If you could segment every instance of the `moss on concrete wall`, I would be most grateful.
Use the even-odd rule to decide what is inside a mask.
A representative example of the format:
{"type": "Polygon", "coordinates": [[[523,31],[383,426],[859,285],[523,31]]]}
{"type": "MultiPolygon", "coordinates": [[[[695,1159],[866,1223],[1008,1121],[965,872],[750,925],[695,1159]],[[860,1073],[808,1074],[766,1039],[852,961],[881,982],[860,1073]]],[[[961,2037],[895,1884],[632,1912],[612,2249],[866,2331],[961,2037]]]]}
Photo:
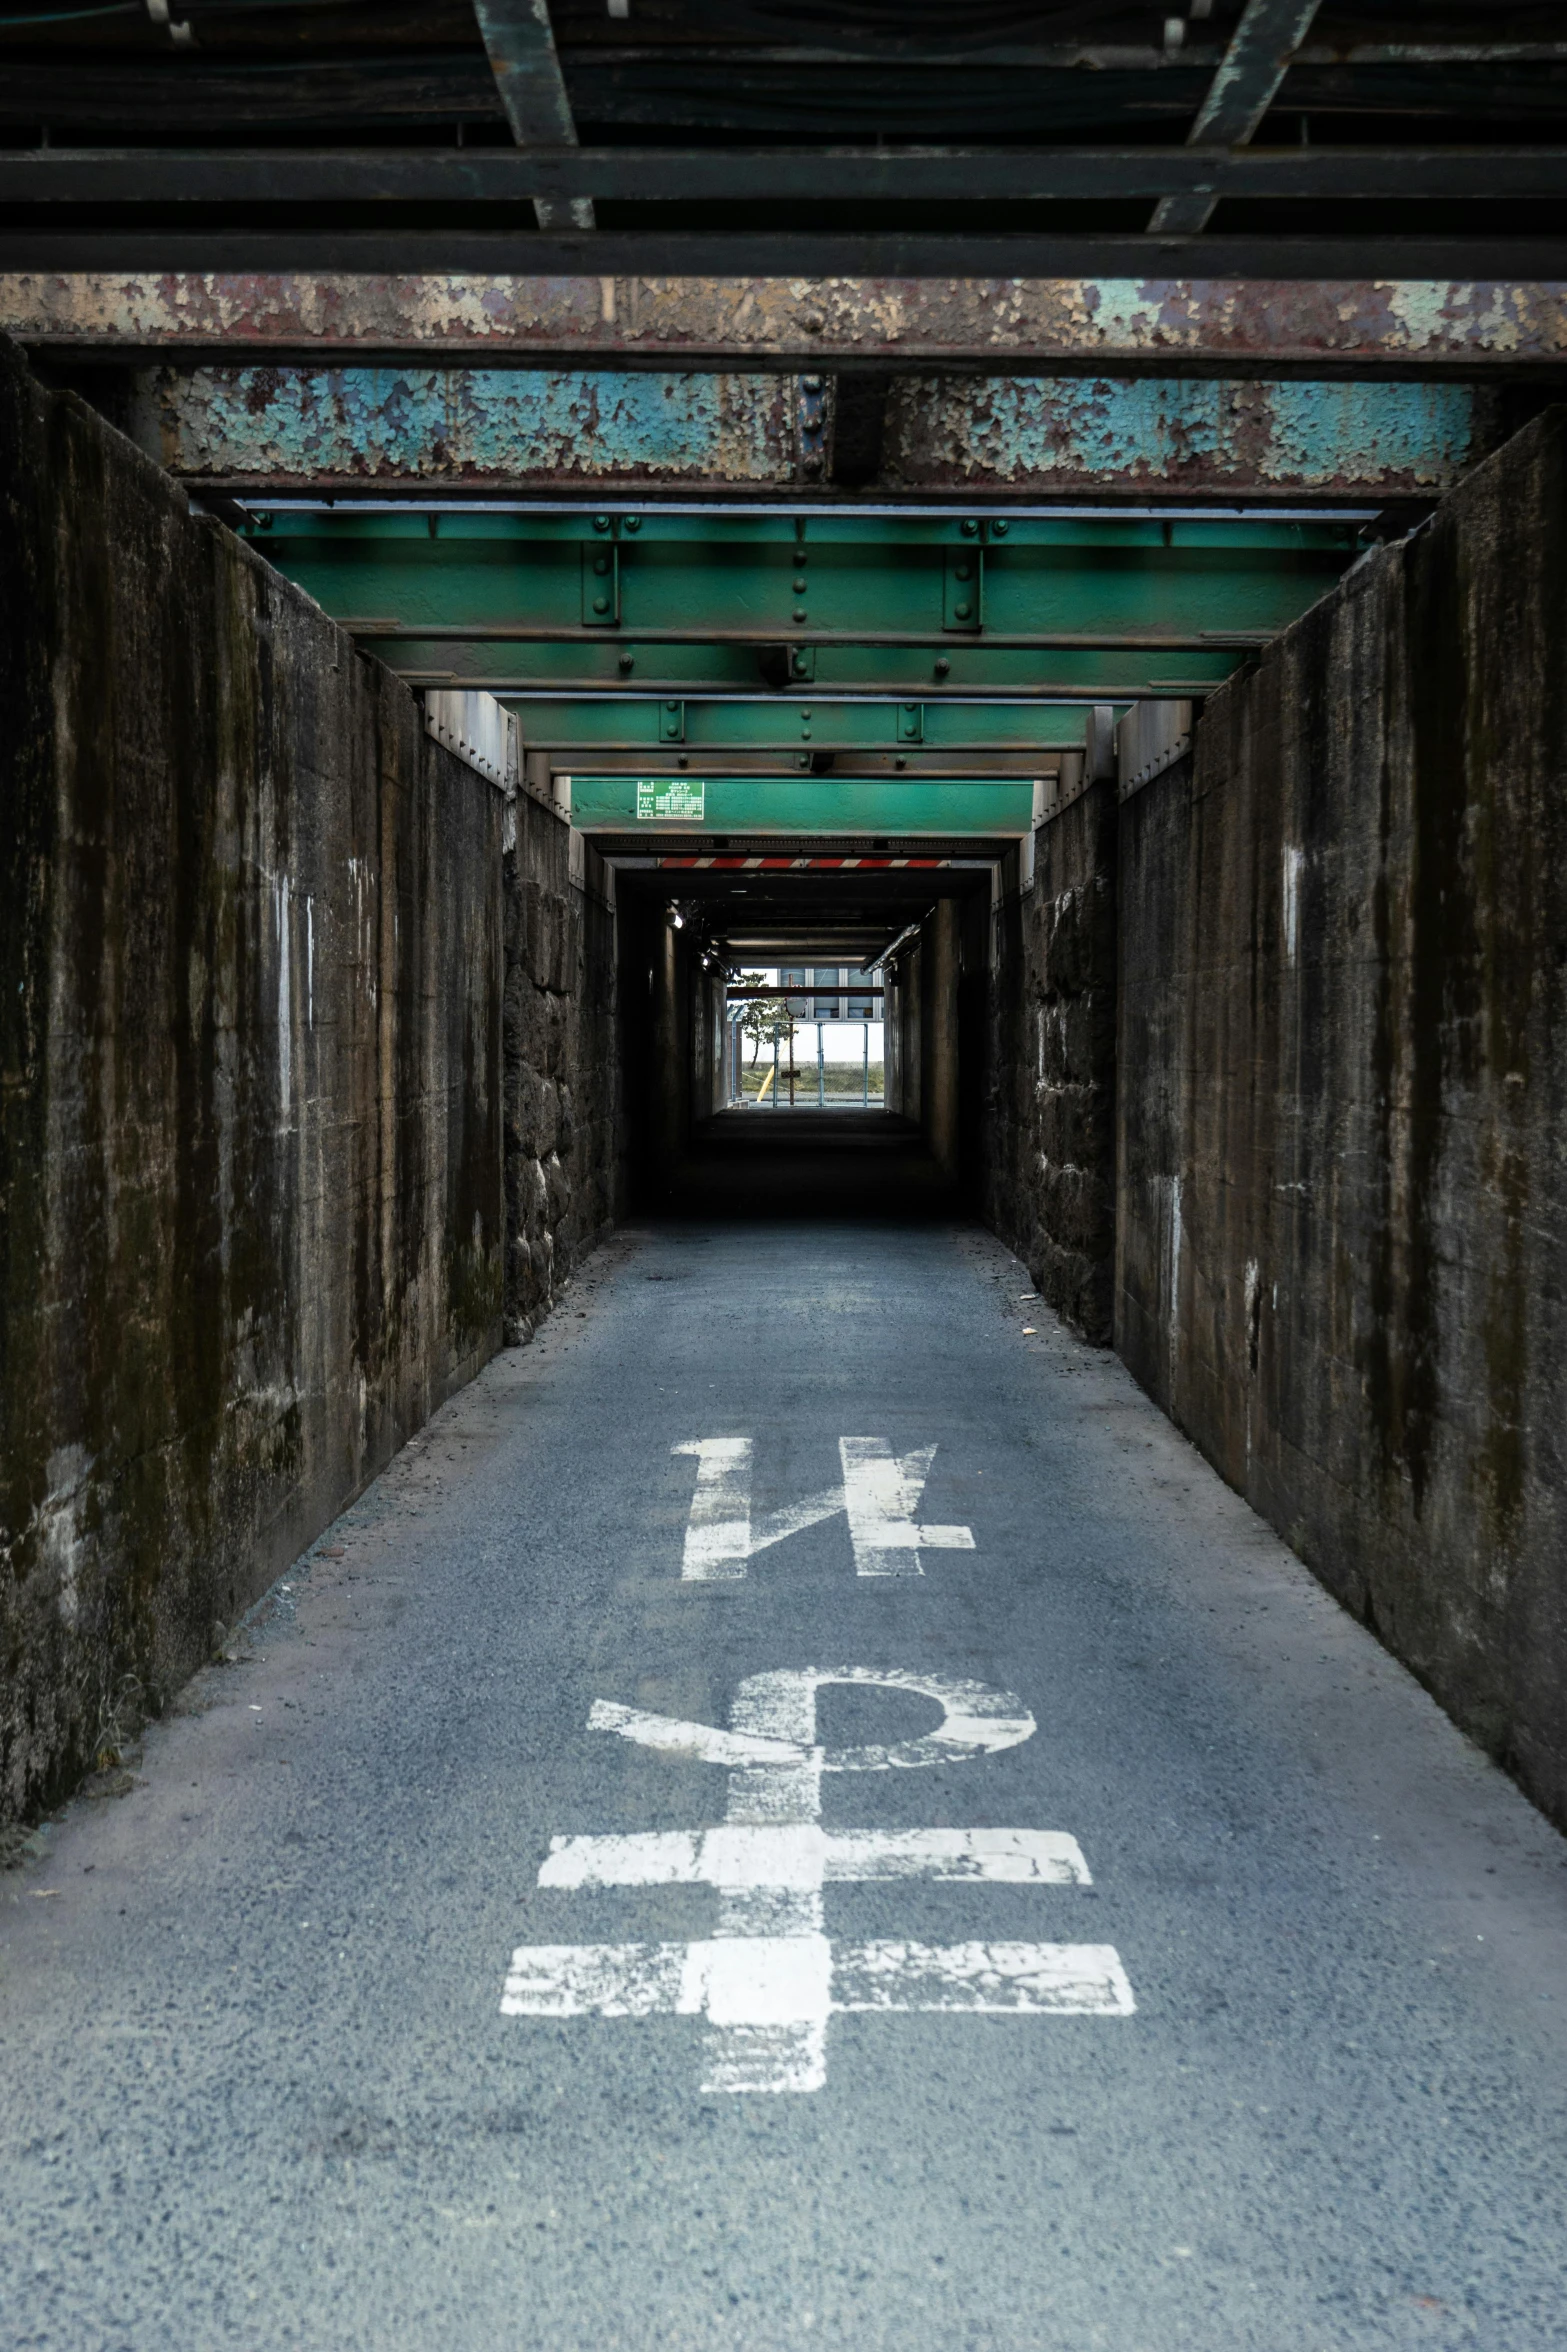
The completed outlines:
{"type": "Polygon", "coordinates": [[[1337,1593],[1559,1820],[1567,1820],[1567,506],[1567,412],[1552,410],[1479,469],[1411,540],[1372,555],[1205,710],[1192,763],[1152,783],[1121,809],[1117,1344],[1137,1376],[1337,1593]]]}
{"type": "Polygon", "coordinates": [[[123,441],[75,399],[43,393],[8,347],[0,352],[0,1817],[46,1805],[92,1760],[104,1724],[128,1706],[155,1708],[276,1574],[498,1342],[502,1308],[500,796],[428,739],[408,691],[123,441]]]}

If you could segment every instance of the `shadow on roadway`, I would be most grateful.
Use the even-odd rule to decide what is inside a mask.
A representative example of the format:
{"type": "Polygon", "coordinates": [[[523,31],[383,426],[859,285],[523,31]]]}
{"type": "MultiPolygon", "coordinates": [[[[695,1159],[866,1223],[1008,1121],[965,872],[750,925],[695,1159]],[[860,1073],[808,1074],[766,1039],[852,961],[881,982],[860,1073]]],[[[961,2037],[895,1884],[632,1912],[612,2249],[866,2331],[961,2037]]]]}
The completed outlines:
{"type": "Polygon", "coordinates": [[[678,1166],[666,1200],[673,1213],[740,1217],[877,1215],[900,1219],[950,1216],[957,1205],[956,1189],[934,1158],[916,1121],[876,1109],[728,1109],[696,1124],[689,1153],[678,1166]]]}

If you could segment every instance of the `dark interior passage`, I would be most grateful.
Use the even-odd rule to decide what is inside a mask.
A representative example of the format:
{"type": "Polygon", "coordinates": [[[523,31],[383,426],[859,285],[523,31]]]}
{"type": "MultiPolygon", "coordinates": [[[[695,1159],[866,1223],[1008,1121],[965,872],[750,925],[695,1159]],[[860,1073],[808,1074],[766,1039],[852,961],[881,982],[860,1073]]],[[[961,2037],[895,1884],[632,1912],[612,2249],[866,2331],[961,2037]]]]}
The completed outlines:
{"type": "Polygon", "coordinates": [[[619,870],[622,1041],[630,1198],[645,1208],[747,1216],[845,1212],[926,1215],[977,1207],[983,1190],[981,1103],[986,1045],[986,967],[994,877],[1007,844],[909,844],[858,864],[853,844],[831,843],[831,855],[812,855],[809,843],[790,861],[733,855],[695,867],[680,851],[619,870]],[[827,999],[811,989],[770,998],[777,1026],[801,1032],[799,1065],[790,1035],[787,1077],[780,1048],[752,1096],[737,1083],[736,1021],[752,984],[771,972],[846,972],[851,983],[827,999]],[[880,1028],[876,1105],[826,1099],[813,1013],[873,1004],[880,1028]]]}
{"type": "Polygon", "coordinates": [[[954,1190],[917,1121],[895,1111],[828,1110],[806,1107],[773,1118],[765,1112],[727,1108],[693,1121],[689,1146],[679,1165],[673,1204],[681,1210],[712,1215],[762,1218],[837,1214],[911,1216],[949,1214],[954,1204],[954,1190]]]}

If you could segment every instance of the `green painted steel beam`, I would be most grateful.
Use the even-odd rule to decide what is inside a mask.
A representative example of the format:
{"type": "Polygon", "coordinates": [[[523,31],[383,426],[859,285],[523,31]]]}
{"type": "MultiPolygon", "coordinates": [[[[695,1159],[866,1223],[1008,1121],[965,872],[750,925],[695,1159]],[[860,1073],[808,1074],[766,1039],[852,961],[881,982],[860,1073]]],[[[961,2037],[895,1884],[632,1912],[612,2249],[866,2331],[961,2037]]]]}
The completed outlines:
{"type": "Polygon", "coordinates": [[[800,696],[741,701],[617,696],[596,699],[560,698],[509,701],[525,750],[640,751],[658,746],[682,748],[693,754],[828,750],[898,753],[1057,751],[1083,746],[1088,711],[1039,701],[974,703],[916,699],[836,701],[800,696]]]}
{"type": "MultiPolygon", "coordinates": [[[[794,694],[885,699],[896,697],[982,696],[1014,702],[1110,701],[1211,693],[1246,656],[1239,650],[1222,648],[1103,652],[996,650],[972,641],[950,647],[812,648],[810,682],[795,682],[794,694]]],[[[625,691],[628,702],[668,696],[735,698],[763,691],[763,673],[755,651],[722,646],[646,647],[638,641],[594,646],[519,646],[408,640],[376,640],[369,649],[413,686],[483,688],[505,699],[541,692],[550,697],[625,691]]]]}
{"type": "Polygon", "coordinates": [[[644,777],[572,775],[571,820],[576,830],[645,835],[649,842],[701,832],[743,836],[1000,837],[1025,835],[1033,820],[1033,786],[1028,780],[943,782],[839,780],[794,776],[693,779],[651,769],[644,777]]]}
{"type": "Polygon", "coordinates": [[[1164,520],[1107,514],[1042,517],[500,512],[360,513],[339,509],[260,516],[251,536],[275,563],[399,671],[430,682],[581,685],[620,678],[732,688],[768,680],[900,690],[958,673],[983,691],[1137,693],[1211,684],[1328,590],[1358,552],[1354,527],[1343,522],[1243,517],[1164,520]],[[1219,656],[1208,669],[1189,658],[1219,656]]]}

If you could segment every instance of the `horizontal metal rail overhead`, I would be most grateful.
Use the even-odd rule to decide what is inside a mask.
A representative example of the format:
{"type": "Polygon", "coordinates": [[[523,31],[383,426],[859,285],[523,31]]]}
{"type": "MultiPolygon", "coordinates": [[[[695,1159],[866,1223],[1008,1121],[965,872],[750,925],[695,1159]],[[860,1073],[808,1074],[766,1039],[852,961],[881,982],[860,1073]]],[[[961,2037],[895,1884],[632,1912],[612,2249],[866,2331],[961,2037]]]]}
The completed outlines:
{"type": "MultiPolygon", "coordinates": [[[[957,784],[1023,778],[1045,782],[1059,775],[1063,759],[1086,738],[1081,728],[1075,745],[1062,742],[1028,752],[1014,750],[933,754],[871,753],[851,748],[792,752],[786,747],[752,753],[741,751],[680,753],[677,764],[679,775],[694,782],[714,777],[771,776],[783,770],[830,775],[838,781],[903,779],[909,781],[957,784]]],[[[629,750],[592,745],[549,745],[533,747],[535,757],[547,762],[551,787],[578,772],[644,777],[653,763],[670,764],[668,744],[629,750]]],[[[1133,705],[1112,705],[1118,717],[1133,705]]]]}
{"type": "Polygon", "coordinates": [[[758,835],[868,835],[875,839],[1020,835],[1029,831],[1034,815],[1034,788],[1028,779],[969,780],[964,782],[822,777],[783,772],[773,776],[715,777],[697,781],[651,768],[646,778],[572,773],[570,822],[579,831],[635,834],[655,847],[660,836],[702,832],[728,837],[758,835]]]}
{"type": "MultiPolygon", "coordinates": [[[[1248,650],[1265,643],[1286,623],[1277,619],[1270,625],[1225,628],[1116,629],[1094,632],[1045,629],[985,632],[986,645],[1006,651],[1172,652],[1193,649],[1248,650]]],[[[575,645],[583,641],[583,631],[566,624],[456,622],[446,625],[410,624],[401,620],[345,617],[343,623],[356,637],[372,643],[385,639],[426,643],[575,645]]],[[[790,630],[789,643],[802,650],[835,647],[856,650],[914,649],[947,643],[942,624],[935,620],[903,629],[790,630]]],[[[643,625],[634,632],[636,642],[646,647],[664,648],[693,644],[771,652],[779,643],[779,627],[728,630],[693,622],[663,630],[643,625]]]]}
{"type": "Polygon", "coordinates": [[[39,269],[18,259],[15,235],[0,241],[0,328],[36,350],[85,359],[359,362],[414,358],[446,368],[468,359],[499,369],[554,360],[648,367],[931,368],[1247,377],[1353,374],[1495,376],[1567,369],[1567,250],[1548,268],[1509,270],[1494,249],[1462,271],[1408,267],[1387,239],[1349,270],[1320,267],[1295,277],[1262,260],[1239,273],[1223,240],[1192,238],[1184,255],[1152,240],[1131,241],[1120,268],[1061,266],[1032,241],[989,276],[973,239],[951,241],[939,277],[890,275],[883,254],[851,272],[624,274],[602,231],[544,270],[532,238],[513,237],[482,266],[431,274],[407,247],[350,273],[293,264],[263,268],[247,252],[232,275],[221,259],[183,263],[169,231],[142,262],[76,256],[39,269]]]}
{"type": "MultiPolygon", "coordinates": [[[[837,698],[878,702],[892,695],[947,695],[953,707],[979,708],[991,701],[1094,705],[1148,699],[1199,698],[1217,690],[1242,658],[1235,651],[1184,648],[1174,653],[1071,653],[1011,652],[980,647],[933,656],[927,648],[887,648],[866,656],[850,648],[821,650],[815,657],[817,686],[837,698]]],[[[410,686],[486,691],[508,701],[591,692],[603,681],[601,658],[573,647],[516,647],[452,644],[423,646],[414,640],[376,642],[372,651],[410,686]]],[[[666,651],[653,672],[659,647],[633,659],[658,694],[727,699],[743,695],[756,684],[758,660],[745,649],[693,646],[666,651]]]]}
{"type": "Polygon", "coordinates": [[[1451,486],[1508,428],[1484,386],[1456,383],[1041,375],[794,377],[771,371],[453,368],[425,361],[382,368],[241,366],[127,370],[115,417],[157,461],[199,490],[254,501],[283,493],[435,487],[498,491],[553,487],[602,496],[738,488],[787,494],[808,480],[823,488],[911,497],[991,486],[1033,495],[1105,488],[1131,496],[1318,497],[1429,495],[1451,486]]]}
{"type": "Polygon", "coordinates": [[[966,516],[897,518],[558,513],[357,513],[347,510],[261,515],[244,527],[252,542],[356,636],[416,683],[575,687],[620,684],[690,689],[872,687],[913,698],[915,687],[1081,692],[1103,701],[1148,692],[1203,692],[1325,593],[1359,551],[1357,532],[1342,522],[966,516]]]}
{"type": "Polygon", "coordinates": [[[563,750],[587,759],[613,751],[644,754],[657,745],[701,759],[720,759],[725,753],[840,752],[907,760],[911,766],[963,752],[977,760],[987,753],[1030,757],[1080,747],[1086,738],[1087,712],[1036,701],[832,700],[782,693],[765,699],[735,700],[664,698],[626,694],[593,698],[509,699],[526,750],[563,750]]]}
{"type": "MultiPolygon", "coordinates": [[[[1150,281],[1364,282],[1374,286],[1411,281],[1530,287],[1567,280],[1567,233],[1487,230],[1482,217],[1463,230],[1395,231],[1370,219],[1363,230],[1222,230],[1187,236],[1056,229],[927,233],[918,229],[612,228],[570,233],[469,224],[460,218],[411,223],[391,217],[381,226],[335,225],[311,204],[243,220],[158,220],[138,226],[130,209],[106,203],[98,224],[76,221],[65,206],[49,206],[0,229],[0,265],[13,274],[227,276],[504,277],[524,265],[532,278],[633,278],[643,283],[735,278],[839,284],[866,280],[933,281],[937,296],[961,279],[1060,281],[1127,279],[1140,288],[1150,281]]],[[[875,336],[866,319],[860,336],[872,346],[875,336]]],[[[710,348],[717,355],[731,348],[721,337],[710,348]]]]}
{"type": "Polygon", "coordinates": [[[1550,199],[1567,195],[1567,148],[1552,146],[1093,147],[1062,144],[1048,147],[757,148],[601,147],[311,149],[295,148],[41,148],[0,153],[0,203],[8,205],[110,205],[118,207],[230,204],[252,207],[335,204],[560,204],[595,198],[640,203],[1004,203],[1142,199],[1184,194],[1200,199],[1467,201],[1550,199]]]}

